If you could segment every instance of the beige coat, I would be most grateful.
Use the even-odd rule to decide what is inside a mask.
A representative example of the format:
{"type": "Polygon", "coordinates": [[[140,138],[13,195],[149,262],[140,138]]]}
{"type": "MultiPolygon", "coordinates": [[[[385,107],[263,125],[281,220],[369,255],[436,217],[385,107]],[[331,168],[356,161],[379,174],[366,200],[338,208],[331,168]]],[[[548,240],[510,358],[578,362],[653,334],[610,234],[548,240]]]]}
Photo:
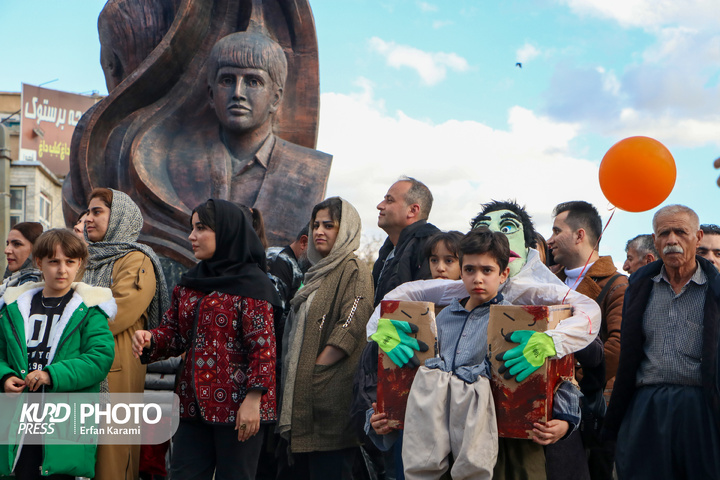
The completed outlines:
{"type": "Polygon", "coordinates": [[[350,424],[349,412],[354,376],[362,350],[366,343],[365,326],[372,312],[373,288],[371,273],[366,265],[353,256],[346,260],[328,275],[318,289],[309,308],[295,382],[291,435],[291,448],[293,452],[332,451],[354,446],[359,443],[350,424]],[[316,358],[328,344],[341,349],[347,356],[331,366],[315,365],[316,358]]]}
{"type": "MultiPolygon", "coordinates": [[[[147,312],[156,290],[156,278],[152,261],[140,251],[133,251],[115,262],[113,267],[111,291],[117,304],[117,315],[114,322],[110,323],[110,329],[114,337],[115,345],[115,359],[108,375],[109,392],[114,393],[134,393],[143,392],[146,372],[146,366],[132,355],[132,337],[137,330],[146,328],[147,312]]],[[[97,453],[96,480],[113,480],[138,478],[140,445],[99,445],[97,453]]]]}

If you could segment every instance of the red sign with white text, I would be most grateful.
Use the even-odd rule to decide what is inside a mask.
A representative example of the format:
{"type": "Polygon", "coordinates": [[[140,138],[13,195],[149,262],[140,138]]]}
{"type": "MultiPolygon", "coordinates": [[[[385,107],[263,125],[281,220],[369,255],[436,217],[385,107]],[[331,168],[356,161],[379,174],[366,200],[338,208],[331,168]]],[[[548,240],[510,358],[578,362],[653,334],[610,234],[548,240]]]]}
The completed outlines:
{"type": "Polygon", "coordinates": [[[74,129],[82,116],[95,102],[94,98],[86,96],[22,84],[21,111],[20,161],[40,161],[56,175],[61,178],[65,177],[69,170],[70,145],[74,129]]]}

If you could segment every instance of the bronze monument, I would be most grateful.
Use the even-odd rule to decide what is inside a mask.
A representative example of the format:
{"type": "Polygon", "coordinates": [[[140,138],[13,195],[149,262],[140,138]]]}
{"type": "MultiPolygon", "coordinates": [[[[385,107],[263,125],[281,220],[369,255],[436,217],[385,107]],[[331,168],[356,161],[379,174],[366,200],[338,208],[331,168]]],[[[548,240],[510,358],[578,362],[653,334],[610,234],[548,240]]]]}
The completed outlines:
{"type": "Polygon", "coordinates": [[[65,216],[70,221],[83,208],[90,189],[101,186],[124,190],[140,205],[146,222],[140,239],[171,259],[190,266],[194,261],[187,239],[187,223],[191,209],[209,197],[223,198],[260,209],[265,216],[268,238],[273,245],[288,244],[308,219],[313,205],[323,199],[332,157],[313,149],[317,136],[318,92],[317,44],[312,16],[307,1],[281,0],[187,0],[171,3],[154,0],[112,0],[99,19],[103,64],[110,95],[85,115],[76,130],[71,153],[71,169],[63,189],[65,216]],[[150,41],[118,44],[118,35],[128,11],[142,12],[150,41]],[[170,10],[175,11],[172,24],[166,25],[170,10]]]}

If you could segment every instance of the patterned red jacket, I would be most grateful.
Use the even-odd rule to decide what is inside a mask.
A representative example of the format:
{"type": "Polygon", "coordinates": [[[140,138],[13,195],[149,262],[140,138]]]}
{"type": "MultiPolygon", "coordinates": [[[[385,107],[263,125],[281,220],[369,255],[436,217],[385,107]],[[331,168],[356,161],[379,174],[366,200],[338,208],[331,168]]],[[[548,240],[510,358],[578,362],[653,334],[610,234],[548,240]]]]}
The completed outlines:
{"type": "Polygon", "coordinates": [[[265,301],[216,292],[207,295],[183,286],[176,286],[173,292],[171,308],[166,312],[159,327],[151,330],[153,337],[149,356],[143,355],[143,361],[154,361],[178,355],[187,352],[177,389],[180,400],[180,418],[202,418],[205,422],[217,424],[234,424],[238,409],[249,390],[258,389],[264,391],[260,408],[261,422],[276,421],[276,390],[275,389],[276,342],[273,324],[273,307],[265,301]]]}

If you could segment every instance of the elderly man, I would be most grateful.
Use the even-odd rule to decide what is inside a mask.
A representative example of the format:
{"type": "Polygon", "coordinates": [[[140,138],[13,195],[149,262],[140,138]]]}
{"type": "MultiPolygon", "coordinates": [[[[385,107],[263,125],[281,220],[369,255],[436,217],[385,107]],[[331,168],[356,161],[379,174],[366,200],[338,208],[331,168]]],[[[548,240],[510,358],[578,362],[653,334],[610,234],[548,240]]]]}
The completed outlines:
{"type": "Polygon", "coordinates": [[[654,246],[652,235],[648,234],[641,234],[628,241],[625,248],[626,254],[626,260],[623,265],[623,269],[629,274],[633,273],[641,267],[653,262],[659,258],[654,246]]]}
{"type": "Polygon", "coordinates": [[[660,209],[653,218],[653,238],[661,260],[640,269],[631,277],[624,304],[620,363],[605,425],[607,436],[617,436],[616,465],[619,479],[720,479],[720,380],[718,376],[720,341],[720,277],[716,269],[704,259],[695,255],[703,236],[696,213],[683,205],[672,205],[660,209]]]}

